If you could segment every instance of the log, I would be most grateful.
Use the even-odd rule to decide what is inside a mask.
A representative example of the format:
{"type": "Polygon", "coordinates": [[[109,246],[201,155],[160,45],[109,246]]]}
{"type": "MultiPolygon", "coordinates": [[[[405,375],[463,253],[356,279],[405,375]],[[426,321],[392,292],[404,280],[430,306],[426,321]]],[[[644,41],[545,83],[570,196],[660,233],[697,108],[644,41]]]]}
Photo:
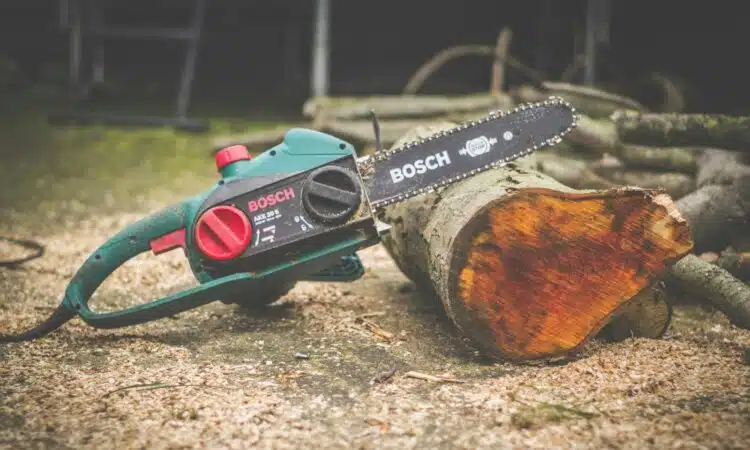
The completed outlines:
{"type": "Polygon", "coordinates": [[[728,184],[719,184],[705,185],[677,201],[676,206],[690,226],[696,252],[720,252],[739,238],[746,236],[750,227],[750,173],[737,177],[728,184]]]}
{"type": "Polygon", "coordinates": [[[595,119],[579,113],[577,127],[568,134],[564,140],[581,147],[603,154],[607,153],[615,155],[629,167],[633,168],[669,171],[693,174],[697,169],[697,158],[701,155],[702,148],[690,146],[674,147],[654,147],[623,143],[617,133],[617,128],[614,122],[608,119],[595,119]]]}
{"type": "Polygon", "coordinates": [[[750,330],[750,287],[719,266],[703,260],[695,255],[687,255],[671,267],[666,277],[667,283],[676,283],[680,289],[705,298],[718,309],[726,314],[731,323],[738,327],[750,330]]]}
{"type": "Polygon", "coordinates": [[[695,174],[698,169],[699,159],[705,147],[686,146],[676,147],[655,147],[631,144],[622,142],[617,134],[617,128],[614,122],[608,119],[594,119],[583,114],[578,114],[578,125],[564,138],[564,142],[568,142],[577,147],[587,149],[596,153],[616,155],[628,168],[653,170],[691,174],[695,174]]]}
{"type": "Polygon", "coordinates": [[[589,86],[579,85],[561,82],[544,81],[541,89],[524,85],[512,91],[511,96],[518,102],[534,102],[542,100],[552,95],[559,96],[571,103],[579,111],[594,118],[607,118],[616,111],[623,110],[648,111],[645,106],[633,99],[589,86]]]}
{"type": "Polygon", "coordinates": [[[666,172],[638,171],[628,170],[623,167],[611,167],[607,164],[586,161],[562,156],[553,153],[541,152],[535,159],[535,168],[545,174],[570,187],[581,189],[602,189],[623,186],[635,186],[648,189],[662,189],[673,198],[680,198],[695,190],[695,181],[693,177],[684,173],[666,172]]]}
{"type": "MultiPolygon", "coordinates": [[[[439,190],[385,208],[379,218],[392,226],[391,232],[383,238],[383,244],[402,272],[418,286],[420,292],[437,298],[456,328],[489,356],[510,360],[524,360],[565,356],[577,351],[632,299],[663,276],[672,262],[690,252],[692,245],[689,230],[667,195],[639,188],[623,188],[594,191],[575,190],[525,166],[522,160],[517,164],[489,170],[439,190]]],[[[448,128],[454,124],[442,123],[416,128],[399,141],[406,142],[448,128]]]]}
{"type": "Polygon", "coordinates": [[[585,114],[579,114],[577,125],[564,139],[573,143],[596,151],[599,153],[616,153],[619,143],[615,128],[611,121],[603,119],[594,119],[585,114]]]}
{"type": "Polygon", "coordinates": [[[747,152],[750,148],[750,117],[713,114],[644,113],[622,110],[613,113],[611,117],[617,129],[617,134],[623,142],[635,144],[657,146],[683,146],[708,147],[747,152]]]}
{"type": "Polygon", "coordinates": [[[415,95],[373,96],[364,98],[350,97],[316,97],[307,100],[303,106],[303,116],[313,119],[322,116],[324,121],[331,120],[342,120],[369,119],[371,109],[375,112],[380,119],[417,119],[433,118],[452,113],[471,113],[481,110],[485,112],[496,109],[509,109],[512,105],[512,100],[506,95],[502,94],[492,95],[488,93],[461,96],[415,95]]]}
{"type": "Polygon", "coordinates": [[[617,184],[601,176],[589,168],[588,164],[584,161],[565,157],[552,153],[544,152],[534,155],[535,164],[534,168],[567,186],[578,189],[603,189],[617,187],[617,184]]]}
{"type": "Polygon", "coordinates": [[[662,283],[657,283],[642,290],[630,301],[624,305],[621,309],[600,332],[598,337],[611,341],[621,341],[628,338],[637,337],[656,339],[663,336],[671,322],[672,314],[672,300],[668,291],[662,287],[662,283]]]}
{"type": "Polygon", "coordinates": [[[608,173],[598,173],[602,177],[619,185],[628,186],[636,186],[648,189],[662,189],[675,199],[679,199],[694,191],[695,187],[695,181],[693,177],[687,174],[671,172],[658,172],[626,170],[620,170],[616,171],[608,171],[608,173]]]}
{"type": "Polygon", "coordinates": [[[694,174],[697,169],[697,160],[699,153],[696,149],[681,147],[654,147],[631,145],[618,145],[617,155],[628,167],[636,169],[647,169],[694,174]]]}
{"type": "Polygon", "coordinates": [[[723,185],[730,184],[737,178],[750,174],[750,166],[744,164],[741,155],[736,152],[718,149],[704,149],[697,158],[696,162],[699,169],[696,175],[696,182],[698,187],[702,187],[708,185],[723,185]]]}
{"type": "MultiPolygon", "coordinates": [[[[334,120],[323,123],[321,131],[327,132],[350,142],[354,145],[359,148],[375,143],[375,136],[371,120],[354,120],[350,121],[334,120]]],[[[424,123],[424,120],[410,120],[383,120],[379,121],[381,142],[383,146],[390,146],[401,136],[409,130],[424,123]]],[[[486,111],[483,115],[487,115],[486,111]]]]}
{"type": "Polygon", "coordinates": [[[719,254],[709,252],[701,255],[701,259],[705,260],[720,267],[739,279],[746,282],[750,282],[750,252],[738,252],[733,248],[730,247],[719,254]],[[709,257],[704,255],[712,255],[709,257]]]}

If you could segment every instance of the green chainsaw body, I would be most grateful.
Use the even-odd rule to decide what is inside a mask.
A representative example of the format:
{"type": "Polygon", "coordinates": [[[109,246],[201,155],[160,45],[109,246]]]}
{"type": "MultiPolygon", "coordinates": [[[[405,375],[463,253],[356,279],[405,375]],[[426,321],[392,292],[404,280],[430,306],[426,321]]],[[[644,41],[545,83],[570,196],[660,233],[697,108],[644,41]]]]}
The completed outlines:
{"type": "MultiPolygon", "coordinates": [[[[282,142],[252,159],[240,159],[230,162],[219,169],[221,179],[204,192],[167,207],[128,226],[112,237],[89,256],[77,272],[66,289],[63,306],[78,315],[87,323],[98,328],[113,328],[151,321],[219,300],[229,303],[238,298],[242,304],[249,295],[257,298],[247,300],[267,303],[276,299],[267,297],[284,293],[301,280],[328,281],[348,281],[361,277],[365,271],[355,252],[378,242],[378,234],[367,213],[361,215],[357,232],[342,232],[325,244],[312,246],[309,251],[300,251],[278,257],[254,270],[233,269],[218,275],[205,268],[205,256],[200,253],[196,241],[196,225],[203,206],[218,190],[252,180],[260,180],[257,188],[264,187],[264,181],[277,181],[296,173],[301,173],[343,159],[355,159],[355,151],[352,145],[328,134],[306,129],[294,128],[286,133],[282,142]],[[95,291],[115,270],[134,257],[145,252],[152,251],[157,254],[179,248],[183,249],[195,277],[199,285],[160,299],[115,312],[98,313],[92,310],[88,303],[95,291]]],[[[367,205],[363,204],[361,209],[366,212],[367,205]]]]}
{"type": "Polygon", "coordinates": [[[300,128],[289,129],[279,144],[252,158],[244,146],[229,146],[214,156],[221,178],[206,191],[165,208],[126,227],[93,252],[70,281],[60,306],[44,323],[19,335],[0,336],[0,342],[31,340],[50,332],[77,315],[95,328],[115,328],[151,321],[216,301],[245,305],[270,303],[289,291],[299,281],[350,281],[361,277],[365,270],[355,252],[378,243],[389,227],[373,216],[382,207],[426,193],[559,142],[576,124],[574,109],[562,99],[554,98],[545,101],[516,107],[510,112],[497,112],[388,151],[381,149],[377,121],[373,113],[373,125],[378,151],[372,155],[358,159],[352,144],[323,132],[300,128]],[[97,288],[116,270],[135,256],[150,251],[157,255],[181,248],[197,281],[196,286],[116,312],[96,312],[88,305],[97,288]]]}

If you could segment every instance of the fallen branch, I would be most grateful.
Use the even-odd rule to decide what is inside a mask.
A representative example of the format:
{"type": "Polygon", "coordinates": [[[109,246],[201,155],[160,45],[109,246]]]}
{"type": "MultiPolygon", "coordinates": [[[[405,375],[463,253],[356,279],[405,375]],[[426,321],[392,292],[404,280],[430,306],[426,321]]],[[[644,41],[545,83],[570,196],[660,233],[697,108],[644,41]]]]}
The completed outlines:
{"type": "Polygon", "coordinates": [[[737,252],[732,248],[727,248],[719,254],[711,253],[715,257],[711,258],[704,257],[705,254],[701,255],[701,259],[712,263],[726,270],[735,277],[746,282],[750,281],[750,252],[737,252]]]}
{"type": "Polygon", "coordinates": [[[551,153],[541,153],[536,155],[536,161],[535,168],[541,172],[551,177],[565,185],[577,189],[605,189],[617,187],[617,184],[604,178],[589,168],[588,164],[584,161],[564,157],[551,153]]]}
{"type": "Polygon", "coordinates": [[[674,198],[680,198],[695,190],[695,182],[693,177],[686,174],[670,172],[632,171],[622,167],[611,167],[602,164],[592,163],[582,160],[564,157],[551,153],[541,153],[536,156],[535,160],[537,169],[569,187],[580,189],[604,189],[625,186],[634,186],[647,189],[662,189],[674,198]]]}
{"type": "MultiPolygon", "coordinates": [[[[363,120],[353,121],[343,121],[336,120],[325,123],[321,130],[334,135],[353,144],[358,147],[362,147],[375,142],[375,137],[372,122],[363,120]]],[[[424,121],[414,120],[384,120],[379,122],[380,128],[380,138],[383,146],[388,146],[393,143],[408,130],[425,122],[424,121]]]]}
{"type": "Polygon", "coordinates": [[[699,169],[696,175],[696,182],[698,187],[710,185],[723,185],[730,184],[737,178],[750,174],[750,166],[743,164],[742,155],[736,152],[716,149],[704,149],[696,160],[699,169]]]}
{"type": "Polygon", "coordinates": [[[617,110],[632,110],[644,112],[647,108],[635,100],[627,97],[605,91],[594,87],[560,82],[544,81],[539,88],[528,86],[522,86],[512,91],[511,95],[518,102],[533,102],[542,100],[552,95],[560,96],[568,101],[581,112],[594,118],[607,118],[617,110]]]}
{"type": "Polygon", "coordinates": [[[676,203],[677,208],[689,224],[695,245],[695,252],[700,253],[710,251],[718,252],[732,244],[734,240],[747,234],[750,227],[750,173],[736,178],[730,184],[718,185],[705,185],[693,192],[679,199],[676,203]]]}
{"type": "Polygon", "coordinates": [[[635,186],[647,189],[664,189],[672,198],[677,199],[681,198],[695,190],[695,182],[693,177],[687,174],[670,172],[653,172],[622,170],[618,171],[608,171],[608,173],[598,173],[603,177],[619,185],[626,186],[635,186]]]}
{"type": "Polygon", "coordinates": [[[712,114],[642,113],[631,111],[616,111],[612,116],[618,135],[623,142],[642,145],[663,146],[680,146],[709,147],[746,152],[750,150],[750,117],[712,114]]]}
{"type": "Polygon", "coordinates": [[[490,94],[496,95],[503,91],[505,82],[505,62],[509,56],[509,51],[512,34],[512,30],[505,26],[498,35],[495,51],[495,57],[493,61],[490,94]]]}
{"type": "Polygon", "coordinates": [[[594,119],[585,114],[578,114],[578,125],[563,139],[572,143],[600,153],[616,153],[619,146],[618,137],[613,123],[606,119],[594,119]]]}
{"type": "Polygon", "coordinates": [[[750,329],[750,287],[724,269],[691,254],[681,259],[671,267],[668,277],[668,282],[677,283],[680,289],[705,298],[718,309],[725,314],[733,325],[746,329],[750,329]]]}
{"type": "Polygon", "coordinates": [[[691,174],[696,172],[698,163],[697,159],[701,154],[702,148],[692,147],[653,147],[629,144],[625,144],[620,141],[615,123],[608,119],[595,119],[580,113],[577,127],[563,139],[576,146],[591,150],[601,154],[609,153],[617,156],[629,168],[648,169],[679,172],[691,174]]]}
{"type": "Polygon", "coordinates": [[[617,145],[617,155],[629,168],[642,169],[649,169],[680,172],[690,174],[696,173],[697,168],[697,160],[699,153],[696,149],[681,147],[651,147],[631,145],[617,145]]]}
{"type": "Polygon", "coordinates": [[[496,54],[496,48],[488,45],[462,45],[444,49],[436,54],[422,65],[412,76],[408,81],[403,91],[403,95],[413,95],[420,89],[428,77],[440,69],[443,65],[452,60],[460,57],[473,56],[492,56],[526,75],[536,85],[540,85],[545,78],[534,70],[525,65],[516,59],[509,55],[504,58],[496,54]]]}
{"type": "Polygon", "coordinates": [[[478,111],[486,112],[496,109],[508,109],[512,104],[509,97],[501,94],[493,96],[488,93],[457,96],[425,95],[410,95],[376,96],[360,98],[354,97],[315,97],[307,100],[303,106],[303,115],[309,118],[316,118],[325,122],[332,120],[339,120],[370,119],[372,109],[382,119],[425,119],[443,116],[449,114],[472,113],[478,111]]]}
{"type": "Polygon", "coordinates": [[[649,77],[651,81],[659,85],[662,89],[664,93],[664,100],[658,110],[667,113],[679,113],[685,110],[686,104],[685,95],[676,81],[670,76],[662,73],[654,72],[649,77]]]}

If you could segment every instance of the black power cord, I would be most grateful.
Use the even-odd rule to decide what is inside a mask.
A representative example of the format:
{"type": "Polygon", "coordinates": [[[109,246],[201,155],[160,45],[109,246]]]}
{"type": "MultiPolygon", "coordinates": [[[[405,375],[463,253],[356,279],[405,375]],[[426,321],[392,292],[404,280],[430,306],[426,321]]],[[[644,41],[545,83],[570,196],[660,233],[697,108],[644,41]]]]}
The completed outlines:
{"type": "MultiPolygon", "coordinates": [[[[61,305],[52,314],[47,320],[32,329],[16,335],[6,335],[0,334],[0,343],[29,341],[41,337],[57,328],[75,315],[75,313],[61,305]]],[[[0,236],[0,240],[11,243],[32,251],[29,255],[20,258],[9,260],[0,260],[0,267],[12,269],[18,269],[20,265],[43,256],[45,249],[43,245],[38,242],[30,240],[12,238],[4,236],[0,236]]]]}
{"type": "Polygon", "coordinates": [[[12,238],[4,236],[0,236],[0,241],[3,241],[20,246],[32,251],[32,253],[26,256],[10,260],[0,260],[0,267],[14,269],[23,264],[34,259],[40,258],[44,254],[45,250],[44,246],[36,241],[12,238]]]}

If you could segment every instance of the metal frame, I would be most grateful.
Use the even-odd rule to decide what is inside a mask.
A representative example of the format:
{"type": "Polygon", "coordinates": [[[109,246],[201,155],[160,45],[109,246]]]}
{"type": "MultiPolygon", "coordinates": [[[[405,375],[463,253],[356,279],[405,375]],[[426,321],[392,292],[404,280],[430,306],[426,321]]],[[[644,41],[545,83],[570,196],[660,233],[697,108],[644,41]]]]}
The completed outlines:
{"type": "Polygon", "coordinates": [[[330,69],[329,70],[330,48],[331,6],[331,0],[316,0],[313,30],[314,32],[312,49],[311,92],[312,97],[328,96],[329,87],[330,69]]]}
{"type": "Polygon", "coordinates": [[[583,79],[584,84],[593,85],[596,81],[596,75],[597,57],[601,46],[609,44],[610,27],[611,19],[611,0],[588,0],[586,14],[586,31],[584,49],[585,61],[583,79]]]}
{"type": "Polygon", "coordinates": [[[69,30],[69,83],[71,107],[69,111],[53,114],[50,119],[54,122],[69,122],[89,124],[99,123],[144,126],[169,126],[189,131],[207,131],[210,127],[209,121],[200,119],[191,119],[187,116],[205,13],[205,0],[195,0],[191,22],[188,28],[151,28],[107,27],[104,22],[103,0],[60,0],[60,26],[69,30]],[[102,82],[104,77],[104,48],[103,44],[105,39],[167,39],[184,41],[187,45],[184,61],[180,76],[174,117],[134,116],[115,114],[87,113],[76,111],[76,107],[86,100],[93,85],[102,82]],[[87,44],[91,44],[91,53],[90,80],[84,80],[84,62],[87,44]]]}

